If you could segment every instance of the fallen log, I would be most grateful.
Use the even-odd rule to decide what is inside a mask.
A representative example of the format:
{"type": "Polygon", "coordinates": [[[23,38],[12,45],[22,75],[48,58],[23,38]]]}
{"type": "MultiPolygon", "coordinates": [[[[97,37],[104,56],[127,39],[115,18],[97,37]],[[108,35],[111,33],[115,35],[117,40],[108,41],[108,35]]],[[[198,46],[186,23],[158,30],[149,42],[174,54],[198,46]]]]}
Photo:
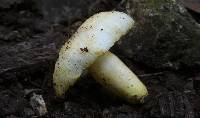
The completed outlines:
{"type": "Polygon", "coordinates": [[[176,70],[188,67],[195,68],[200,67],[200,26],[192,17],[183,6],[178,3],[174,0],[128,0],[126,7],[127,12],[134,17],[137,23],[136,27],[134,29],[130,35],[126,37],[125,36],[126,40],[122,40],[119,44],[121,46],[117,46],[116,53],[120,54],[133,60],[134,61],[147,65],[155,69],[171,68],[176,70]]]}

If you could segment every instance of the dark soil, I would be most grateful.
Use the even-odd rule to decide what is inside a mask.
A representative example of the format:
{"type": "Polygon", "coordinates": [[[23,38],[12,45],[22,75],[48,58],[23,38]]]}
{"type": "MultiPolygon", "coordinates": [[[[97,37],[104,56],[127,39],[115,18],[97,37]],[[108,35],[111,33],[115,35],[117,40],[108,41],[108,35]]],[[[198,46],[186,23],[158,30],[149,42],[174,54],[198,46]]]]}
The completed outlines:
{"type": "MultiPolygon", "coordinates": [[[[57,118],[83,118],[81,117],[90,118],[144,118],[200,118],[200,71],[198,67],[186,66],[183,68],[176,69],[162,68],[155,68],[146,62],[139,61],[120,52],[116,54],[134,71],[147,87],[150,95],[145,99],[143,104],[129,104],[107,92],[104,88],[94,81],[92,77],[88,74],[84,75],[69,91],[62,100],[55,97],[52,82],[52,76],[55,62],[57,58],[60,47],[86,18],[97,12],[111,10],[119,10],[121,11],[125,9],[124,2],[120,0],[60,0],[55,2],[55,0],[0,0],[0,117],[13,118],[27,118],[37,116],[30,104],[30,98],[34,93],[37,94],[42,95],[47,106],[48,112],[47,114],[40,117],[57,118]]],[[[199,13],[190,11],[197,21],[200,21],[199,13]]],[[[122,51],[116,47],[115,47],[113,52],[122,51]]]]}

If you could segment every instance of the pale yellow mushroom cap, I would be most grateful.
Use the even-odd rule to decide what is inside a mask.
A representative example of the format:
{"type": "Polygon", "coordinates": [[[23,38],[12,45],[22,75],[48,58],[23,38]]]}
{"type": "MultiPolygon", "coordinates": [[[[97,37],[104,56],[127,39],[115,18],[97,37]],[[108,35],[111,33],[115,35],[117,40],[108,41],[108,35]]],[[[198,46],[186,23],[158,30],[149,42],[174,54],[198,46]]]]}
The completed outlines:
{"type": "Polygon", "coordinates": [[[134,23],[133,19],[125,13],[116,11],[113,11],[109,12],[102,12],[94,15],[88,19],[79,27],[77,31],[61,49],[59,55],[59,57],[56,63],[54,72],[53,76],[53,80],[55,85],[55,89],[57,96],[62,96],[68,89],[71,86],[75,83],[85,69],[86,69],[101,55],[110,49],[114,44],[117,41],[124,35],[133,27],[134,23]]]}

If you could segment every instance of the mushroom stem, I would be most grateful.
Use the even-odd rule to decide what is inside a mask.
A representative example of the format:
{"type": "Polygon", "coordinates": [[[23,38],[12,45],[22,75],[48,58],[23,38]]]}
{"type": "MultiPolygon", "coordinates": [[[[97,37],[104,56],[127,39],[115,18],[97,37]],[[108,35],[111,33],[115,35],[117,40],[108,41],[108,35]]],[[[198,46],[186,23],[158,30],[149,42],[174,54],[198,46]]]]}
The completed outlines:
{"type": "Polygon", "coordinates": [[[139,103],[143,102],[143,98],[148,95],[148,94],[147,90],[145,86],[131,70],[116,56],[110,52],[106,52],[105,54],[100,56],[90,67],[89,70],[93,77],[102,85],[117,95],[129,102],[132,103],[141,102],[139,103]]]}

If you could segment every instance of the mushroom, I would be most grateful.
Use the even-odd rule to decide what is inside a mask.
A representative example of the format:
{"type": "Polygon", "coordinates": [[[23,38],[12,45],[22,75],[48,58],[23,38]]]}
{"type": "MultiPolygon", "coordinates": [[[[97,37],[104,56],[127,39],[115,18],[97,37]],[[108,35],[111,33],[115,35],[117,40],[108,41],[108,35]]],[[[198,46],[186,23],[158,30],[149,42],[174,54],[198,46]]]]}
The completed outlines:
{"type": "MultiPolygon", "coordinates": [[[[94,15],[88,19],[82,24],[71,38],[65,44],[60,50],[59,57],[55,65],[55,68],[53,76],[53,80],[56,93],[57,96],[62,96],[69,88],[71,86],[79,79],[83,71],[87,69],[92,65],[90,71],[95,73],[93,75],[98,81],[101,77],[97,71],[102,72],[98,69],[93,69],[99,67],[95,65],[96,59],[99,65],[104,59],[101,58],[106,56],[106,60],[111,59],[118,60],[112,56],[107,56],[113,54],[109,53],[105,53],[110,49],[114,44],[117,41],[124,35],[134,26],[134,22],[132,18],[125,13],[116,11],[111,12],[102,12],[94,15]],[[100,58],[99,62],[96,58],[100,58]],[[104,55],[101,57],[99,56],[104,55]]],[[[122,79],[120,78],[109,78],[114,76],[106,76],[105,80],[106,79],[122,79]]],[[[125,66],[118,66],[121,68],[128,69],[127,72],[131,71],[125,66]]],[[[138,79],[139,85],[143,85],[138,79]]],[[[115,87],[112,88],[117,88],[120,93],[119,88],[115,87]]],[[[129,94],[131,92],[124,92],[125,93],[129,94]]],[[[119,73],[114,71],[111,73],[119,73]]],[[[141,86],[146,90],[145,86],[141,86]]],[[[132,92],[135,92],[134,87],[132,92]]],[[[146,94],[142,96],[144,96],[148,93],[146,91],[146,94]]],[[[119,59],[118,61],[122,63],[119,59]]],[[[127,80],[128,87],[129,85],[127,80]]],[[[124,76],[125,78],[128,76],[124,76]]],[[[124,84],[126,83],[124,80],[124,84]]],[[[128,89],[128,91],[130,90],[132,89],[128,89]]],[[[121,90],[124,91],[125,89],[121,90]]],[[[105,73],[108,74],[110,73],[105,73]]],[[[126,80],[128,79],[123,79],[126,80]]],[[[138,83],[133,83],[136,84],[138,83]]]]}

